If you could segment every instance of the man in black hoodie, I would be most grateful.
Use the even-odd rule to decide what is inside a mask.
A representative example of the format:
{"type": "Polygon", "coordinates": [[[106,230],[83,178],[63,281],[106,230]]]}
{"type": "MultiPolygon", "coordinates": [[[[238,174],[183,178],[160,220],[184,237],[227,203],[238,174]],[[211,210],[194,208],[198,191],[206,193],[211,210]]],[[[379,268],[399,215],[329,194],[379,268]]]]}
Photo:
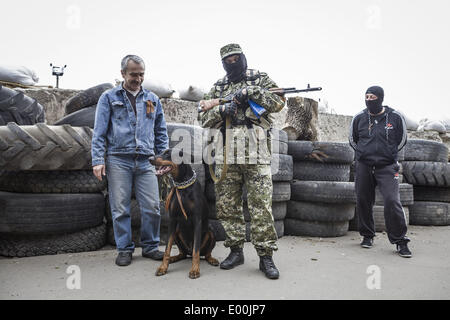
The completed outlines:
{"type": "Polygon", "coordinates": [[[375,188],[377,184],[384,199],[384,215],[389,242],[396,245],[398,254],[403,257],[411,257],[412,255],[406,244],[410,241],[406,236],[407,229],[405,213],[400,202],[398,177],[400,166],[398,162],[398,152],[405,146],[407,138],[405,121],[400,113],[387,106],[383,106],[384,92],[381,87],[373,86],[366,90],[365,100],[367,108],[356,115],[351,122],[349,141],[356,154],[355,175],[355,187],[357,200],[356,211],[358,218],[360,235],[364,237],[360,245],[365,248],[372,248],[375,229],[373,214],[373,207],[375,200],[375,188]]]}

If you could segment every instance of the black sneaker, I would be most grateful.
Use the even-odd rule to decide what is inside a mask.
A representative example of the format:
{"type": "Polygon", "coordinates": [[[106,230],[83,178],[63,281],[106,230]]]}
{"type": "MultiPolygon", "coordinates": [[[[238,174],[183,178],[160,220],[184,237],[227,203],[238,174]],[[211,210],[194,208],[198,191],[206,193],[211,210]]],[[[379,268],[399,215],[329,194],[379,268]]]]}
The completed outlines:
{"type": "Polygon", "coordinates": [[[411,258],[412,256],[412,254],[407,245],[407,242],[401,242],[396,245],[397,247],[397,252],[399,255],[400,256],[406,258],[411,258]]]}
{"type": "Polygon", "coordinates": [[[272,279],[278,279],[279,277],[279,272],[275,265],[271,256],[260,256],[260,258],[259,269],[264,272],[267,278],[272,279]]]}
{"type": "Polygon", "coordinates": [[[373,238],[368,237],[364,237],[360,245],[362,246],[360,247],[367,248],[372,248],[373,244],[373,238]]]}
{"type": "Polygon", "coordinates": [[[117,266],[127,266],[131,264],[132,256],[132,252],[119,252],[115,262],[117,266]]]}
{"type": "Polygon", "coordinates": [[[220,268],[222,269],[229,270],[234,268],[235,267],[244,263],[244,258],[243,249],[238,247],[232,247],[230,253],[226,259],[221,263],[220,264],[220,268]]]}
{"type": "Polygon", "coordinates": [[[153,250],[155,251],[147,252],[149,253],[142,252],[142,256],[146,258],[149,258],[155,260],[163,260],[164,254],[164,252],[157,250],[153,250]]]}

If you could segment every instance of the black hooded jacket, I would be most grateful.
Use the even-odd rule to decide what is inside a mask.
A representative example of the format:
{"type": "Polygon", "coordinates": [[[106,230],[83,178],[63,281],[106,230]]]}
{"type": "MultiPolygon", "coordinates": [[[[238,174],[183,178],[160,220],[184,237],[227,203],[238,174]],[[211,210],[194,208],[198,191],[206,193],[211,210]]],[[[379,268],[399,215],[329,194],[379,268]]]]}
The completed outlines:
{"type": "Polygon", "coordinates": [[[356,151],[356,160],[360,161],[367,165],[379,167],[395,163],[398,159],[398,152],[405,146],[407,139],[406,123],[400,113],[385,105],[385,112],[378,116],[373,116],[369,114],[367,109],[363,110],[354,117],[351,123],[349,140],[351,147],[356,151]]]}

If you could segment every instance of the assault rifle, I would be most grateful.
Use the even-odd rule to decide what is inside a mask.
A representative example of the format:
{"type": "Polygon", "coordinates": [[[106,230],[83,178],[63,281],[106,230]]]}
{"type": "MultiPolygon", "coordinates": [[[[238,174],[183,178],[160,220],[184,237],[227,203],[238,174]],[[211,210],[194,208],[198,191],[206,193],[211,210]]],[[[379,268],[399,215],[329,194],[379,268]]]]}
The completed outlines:
{"type": "MultiPolygon", "coordinates": [[[[199,102],[198,109],[198,113],[203,112],[208,110],[218,105],[229,103],[234,99],[234,95],[230,95],[224,98],[208,100],[203,100],[199,102]]],[[[304,92],[320,91],[323,89],[320,87],[315,87],[311,88],[309,84],[306,89],[296,89],[295,87],[285,88],[272,88],[267,90],[281,96],[288,94],[304,92]]],[[[251,109],[258,118],[266,111],[264,108],[255,102],[249,99],[248,101],[251,109]]]]}

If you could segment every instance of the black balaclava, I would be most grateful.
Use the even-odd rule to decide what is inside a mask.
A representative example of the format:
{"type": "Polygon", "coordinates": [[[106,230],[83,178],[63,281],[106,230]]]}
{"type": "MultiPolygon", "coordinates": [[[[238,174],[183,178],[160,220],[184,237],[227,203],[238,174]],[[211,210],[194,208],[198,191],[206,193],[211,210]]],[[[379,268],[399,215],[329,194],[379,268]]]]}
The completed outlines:
{"type": "Polygon", "coordinates": [[[368,88],[366,92],[366,94],[370,93],[375,95],[379,98],[375,100],[365,100],[366,105],[369,112],[373,114],[377,114],[381,112],[382,110],[382,105],[384,97],[384,89],[378,86],[373,86],[369,88],[368,88]]]}
{"type": "Polygon", "coordinates": [[[245,55],[241,53],[240,52],[238,61],[234,62],[236,63],[227,64],[223,58],[222,60],[223,68],[225,69],[227,76],[227,77],[231,82],[235,83],[239,82],[245,78],[247,69],[247,63],[245,55]]]}

